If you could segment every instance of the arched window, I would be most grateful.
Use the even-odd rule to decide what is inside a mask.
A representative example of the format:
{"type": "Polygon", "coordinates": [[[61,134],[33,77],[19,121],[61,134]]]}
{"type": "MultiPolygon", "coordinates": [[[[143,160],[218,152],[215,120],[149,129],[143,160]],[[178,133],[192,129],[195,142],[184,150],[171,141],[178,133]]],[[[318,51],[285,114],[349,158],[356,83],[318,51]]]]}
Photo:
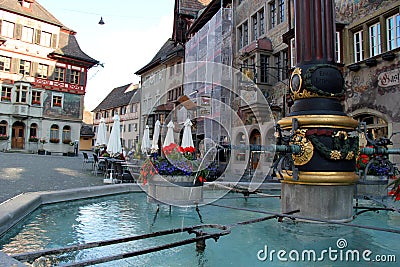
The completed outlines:
{"type": "Polygon", "coordinates": [[[36,138],[38,138],[38,127],[36,123],[32,123],[30,127],[29,137],[36,138]]]}
{"type": "Polygon", "coordinates": [[[53,143],[58,143],[59,141],[59,126],[54,124],[53,124],[50,129],[50,142],[53,143]]]}
{"type": "Polygon", "coordinates": [[[7,121],[3,120],[0,123],[0,136],[7,137],[8,135],[8,125],[7,121]]]}
{"type": "Polygon", "coordinates": [[[63,127],[62,138],[62,142],[65,143],[70,143],[71,141],[71,127],[67,125],[63,127]]]}
{"type": "MultiPolygon", "coordinates": [[[[382,137],[388,137],[388,122],[382,118],[376,115],[372,114],[361,114],[354,117],[354,118],[360,122],[364,122],[366,123],[367,131],[370,135],[371,138],[376,139],[382,137]]],[[[367,144],[362,144],[367,141],[361,136],[360,139],[360,145],[363,146],[367,144]]]]}

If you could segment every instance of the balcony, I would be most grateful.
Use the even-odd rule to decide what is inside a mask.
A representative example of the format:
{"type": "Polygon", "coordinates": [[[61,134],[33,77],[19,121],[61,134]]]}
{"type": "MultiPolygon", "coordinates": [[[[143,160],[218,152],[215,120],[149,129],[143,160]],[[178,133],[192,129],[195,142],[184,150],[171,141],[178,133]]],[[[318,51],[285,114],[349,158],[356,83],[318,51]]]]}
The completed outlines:
{"type": "Polygon", "coordinates": [[[14,104],[13,106],[12,115],[17,118],[24,119],[28,117],[42,117],[42,107],[38,106],[39,107],[30,106],[26,104],[14,104]]]}

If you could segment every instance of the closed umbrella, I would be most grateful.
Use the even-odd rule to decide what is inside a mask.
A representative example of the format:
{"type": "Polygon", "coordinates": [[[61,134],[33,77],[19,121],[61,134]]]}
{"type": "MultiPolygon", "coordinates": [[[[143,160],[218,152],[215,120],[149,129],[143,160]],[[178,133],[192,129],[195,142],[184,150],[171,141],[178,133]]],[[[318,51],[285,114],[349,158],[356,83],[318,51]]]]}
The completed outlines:
{"type": "Polygon", "coordinates": [[[158,148],[158,144],[160,132],[160,122],[158,119],[155,124],[154,132],[152,142],[151,148],[152,152],[157,152],[158,148]]]}
{"type": "Polygon", "coordinates": [[[121,153],[122,151],[121,141],[120,128],[120,119],[118,115],[115,115],[113,119],[114,121],[112,129],[107,146],[107,152],[109,152],[111,154],[121,153]]]}
{"type": "Polygon", "coordinates": [[[193,142],[191,129],[192,123],[190,119],[186,119],[185,123],[184,124],[184,129],[182,141],[181,146],[182,148],[193,147],[194,147],[194,143],[193,142]]]}
{"type": "Polygon", "coordinates": [[[167,126],[167,132],[163,145],[163,147],[165,147],[171,144],[171,143],[175,143],[173,130],[174,126],[174,123],[171,121],[170,121],[167,126]]]}
{"type": "Polygon", "coordinates": [[[143,154],[147,154],[147,152],[150,148],[151,147],[149,133],[149,127],[147,124],[144,131],[143,137],[142,139],[141,150],[143,154]]]}
{"type": "Polygon", "coordinates": [[[97,129],[96,136],[96,141],[95,146],[103,146],[107,144],[106,131],[106,127],[104,118],[101,118],[100,121],[99,125],[97,129]]]}

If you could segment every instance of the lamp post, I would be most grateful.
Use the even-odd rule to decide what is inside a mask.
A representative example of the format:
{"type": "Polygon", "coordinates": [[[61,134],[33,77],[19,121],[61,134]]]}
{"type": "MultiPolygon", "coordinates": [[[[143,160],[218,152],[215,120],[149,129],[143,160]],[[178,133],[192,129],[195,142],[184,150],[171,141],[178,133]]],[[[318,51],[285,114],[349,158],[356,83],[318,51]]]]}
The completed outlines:
{"type": "Polygon", "coordinates": [[[291,143],[301,147],[301,153],[293,154],[294,164],[298,174],[287,173],[282,183],[282,212],[287,212],[299,209],[301,216],[340,221],[348,221],[352,219],[353,201],[353,189],[358,177],[355,173],[355,160],[358,150],[358,136],[352,133],[358,125],[357,121],[349,117],[344,113],[341,101],[344,96],[344,80],[341,72],[337,67],[335,61],[335,33],[334,0],[295,0],[295,34],[298,64],[291,75],[289,88],[294,103],[289,114],[278,122],[282,129],[291,130],[294,137],[291,143]]]}

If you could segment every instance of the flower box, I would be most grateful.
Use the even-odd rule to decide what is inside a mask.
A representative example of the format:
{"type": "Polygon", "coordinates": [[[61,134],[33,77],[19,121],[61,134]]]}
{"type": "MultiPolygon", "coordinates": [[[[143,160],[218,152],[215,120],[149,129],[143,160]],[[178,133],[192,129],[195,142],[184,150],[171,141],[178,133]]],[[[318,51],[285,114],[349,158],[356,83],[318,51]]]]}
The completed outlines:
{"type": "Polygon", "coordinates": [[[48,141],[51,143],[59,143],[60,140],[57,138],[52,138],[48,141]]]}
{"type": "Polygon", "coordinates": [[[8,140],[9,138],[9,136],[5,135],[0,135],[0,140],[8,140]]]}
{"type": "Polygon", "coordinates": [[[40,140],[36,137],[29,137],[28,141],[31,142],[35,142],[36,143],[40,140]]]}
{"type": "Polygon", "coordinates": [[[203,186],[199,186],[199,183],[194,183],[196,177],[192,176],[162,176],[156,173],[148,182],[148,189],[147,193],[148,197],[148,202],[153,203],[162,203],[170,205],[179,206],[187,206],[196,205],[202,203],[203,199],[203,186]]]}
{"type": "Polygon", "coordinates": [[[71,142],[71,140],[69,139],[65,139],[62,141],[64,144],[68,144],[68,146],[71,142]]]}
{"type": "Polygon", "coordinates": [[[7,97],[3,97],[2,99],[1,97],[1,101],[10,102],[11,102],[11,98],[7,97]]]}

